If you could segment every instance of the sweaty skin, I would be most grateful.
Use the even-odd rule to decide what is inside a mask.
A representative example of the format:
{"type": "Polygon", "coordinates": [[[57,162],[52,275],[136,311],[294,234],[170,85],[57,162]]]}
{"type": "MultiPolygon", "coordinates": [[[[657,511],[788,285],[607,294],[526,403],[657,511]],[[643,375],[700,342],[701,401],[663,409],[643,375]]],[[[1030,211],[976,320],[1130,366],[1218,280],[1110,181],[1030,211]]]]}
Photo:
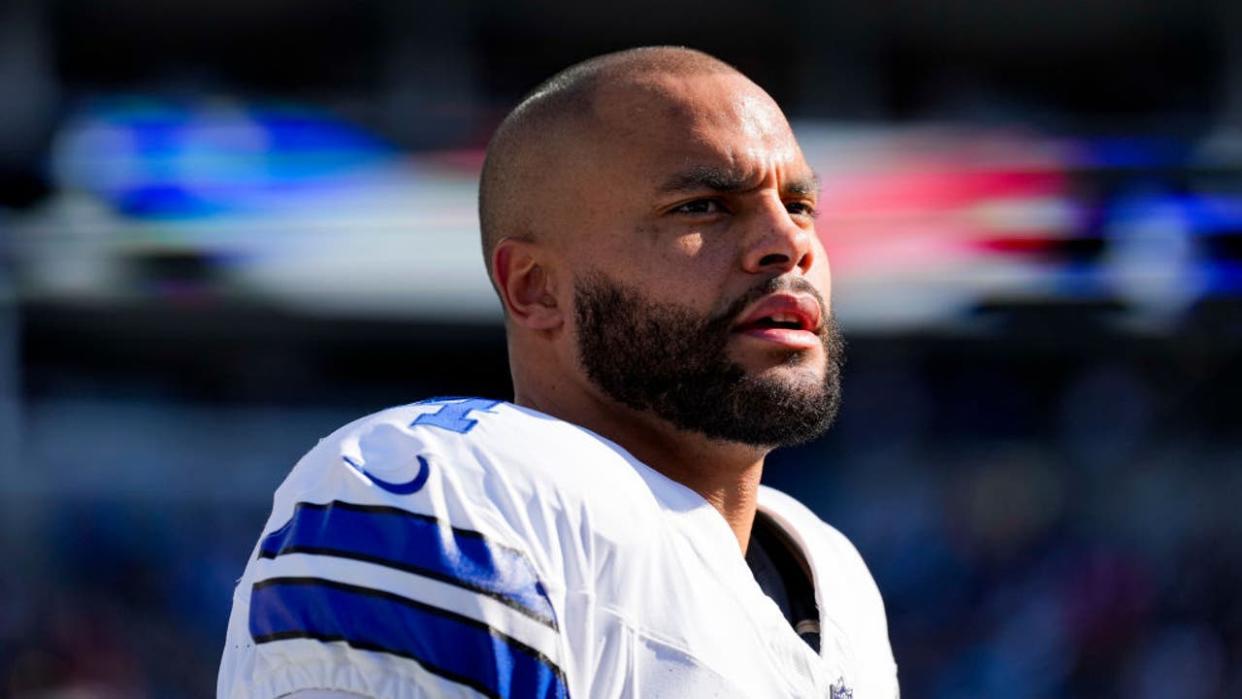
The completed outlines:
{"type": "MultiPolygon", "coordinates": [[[[549,135],[520,192],[522,224],[495,244],[490,260],[492,277],[506,309],[515,402],[586,427],[620,444],[643,462],[698,492],[722,514],[745,552],[756,510],[757,491],[765,458],[773,447],[712,439],[677,427],[649,412],[631,409],[604,394],[584,373],[575,341],[574,282],[600,273],[657,301],[678,304],[704,315],[721,312],[761,282],[779,277],[802,278],[816,289],[830,312],[830,274],[827,257],[813,226],[817,183],[780,109],[764,91],[736,71],[679,71],[675,66],[629,70],[621,64],[601,84],[586,115],[549,135]]],[[[828,359],[821,344],[783,344],[778,333],[731,333],[726,355],[751,375],[768,377],[795,389],[822,384],[828,359]]]]}

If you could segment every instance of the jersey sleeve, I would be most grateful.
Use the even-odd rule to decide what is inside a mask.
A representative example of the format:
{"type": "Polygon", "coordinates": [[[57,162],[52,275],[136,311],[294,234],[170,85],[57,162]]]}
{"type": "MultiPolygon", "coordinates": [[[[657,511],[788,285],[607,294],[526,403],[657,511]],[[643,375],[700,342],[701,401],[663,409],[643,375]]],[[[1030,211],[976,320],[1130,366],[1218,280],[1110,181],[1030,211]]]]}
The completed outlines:
{"type": "Polygon", "coordinates": [[[475,419],[465,419],[470,410],[486,411],[485,401],[386,412],[347,427],[328,438],[302,459],[277,493],[273,513],[238,584],[219,678],[218,697],[241,698],[283,697],[302,690],[334,690],[369,697],[566,697],[565,645],[559,624],[564,585],[539,536],[529,531],[528,505],[513,494],[488,488],[497,476],[468,438],[475,419]]]}

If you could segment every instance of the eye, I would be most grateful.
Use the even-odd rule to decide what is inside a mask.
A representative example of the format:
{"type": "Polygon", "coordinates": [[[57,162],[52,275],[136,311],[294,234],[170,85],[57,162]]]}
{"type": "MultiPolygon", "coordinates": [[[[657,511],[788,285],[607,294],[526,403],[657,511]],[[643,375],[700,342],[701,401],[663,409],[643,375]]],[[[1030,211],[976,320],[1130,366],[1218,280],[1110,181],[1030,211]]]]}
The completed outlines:
{"type": "Polygon", "coordinates": [[[697,199],[680,205],[672,209],[672,213],[696,215],[717,214],[726,212],[725,208],[719,200],[713,199],[697,199]]]}
{"type": "Polygon", "coordinates": [[[786,203],[786,208],[789,213],[796,216],[807,216],[813,218],[817,216],[818,212],[814,205],[806,201],[794,201],[786,203]]]}

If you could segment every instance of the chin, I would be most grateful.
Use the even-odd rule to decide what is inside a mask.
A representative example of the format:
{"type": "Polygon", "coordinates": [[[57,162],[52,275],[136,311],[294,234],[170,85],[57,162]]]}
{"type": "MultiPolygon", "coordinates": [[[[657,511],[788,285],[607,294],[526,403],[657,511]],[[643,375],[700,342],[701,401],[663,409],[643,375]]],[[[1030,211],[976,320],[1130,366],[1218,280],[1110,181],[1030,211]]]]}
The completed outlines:
{"type": "Polygon", "coordinates": [[[760,357],[734,358],[734,361],[746,371],[748,375],[758,378],[763,376],[782,377],[804,376],[818,383],[823,383],[827,368],[822,349],[799,351],[787,351],[777,354],[770,353],[760,357]]]}
{"type": "Polygon", "coordinates": [[[748,380],[757,383],[769,384],[791,394],[805,395],[821,390],[825,381],[825,371],[822,367],[804,363],[789,364],[785,363],[746,372],[748,380]]]}

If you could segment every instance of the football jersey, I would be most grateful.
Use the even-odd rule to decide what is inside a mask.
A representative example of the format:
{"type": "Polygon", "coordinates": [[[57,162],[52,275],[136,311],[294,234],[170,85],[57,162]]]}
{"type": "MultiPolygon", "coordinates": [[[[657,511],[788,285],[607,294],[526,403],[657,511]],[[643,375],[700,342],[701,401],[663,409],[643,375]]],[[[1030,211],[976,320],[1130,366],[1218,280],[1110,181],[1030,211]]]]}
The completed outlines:
{"type": "Polygon", "coordinates": [[[818,652],[798,635],[775,602],[762,592],[723,516],[697,493],[650,468],[607,439],[567,422],[511,403],[472,398],[432,400],[387,410],[354,422],[325,438],[299,461],[275,494],[273,511],[236,588],[219,678],[218,697],[274,698],[303,689],[335,689],[371,697],[827,697],[831,699],[891,699],[899,693],[881,597],[861,558],[846,538],[788,496],[763,486],[758,508],[800,551],[808,565],[820,618],[818,652]]]}

